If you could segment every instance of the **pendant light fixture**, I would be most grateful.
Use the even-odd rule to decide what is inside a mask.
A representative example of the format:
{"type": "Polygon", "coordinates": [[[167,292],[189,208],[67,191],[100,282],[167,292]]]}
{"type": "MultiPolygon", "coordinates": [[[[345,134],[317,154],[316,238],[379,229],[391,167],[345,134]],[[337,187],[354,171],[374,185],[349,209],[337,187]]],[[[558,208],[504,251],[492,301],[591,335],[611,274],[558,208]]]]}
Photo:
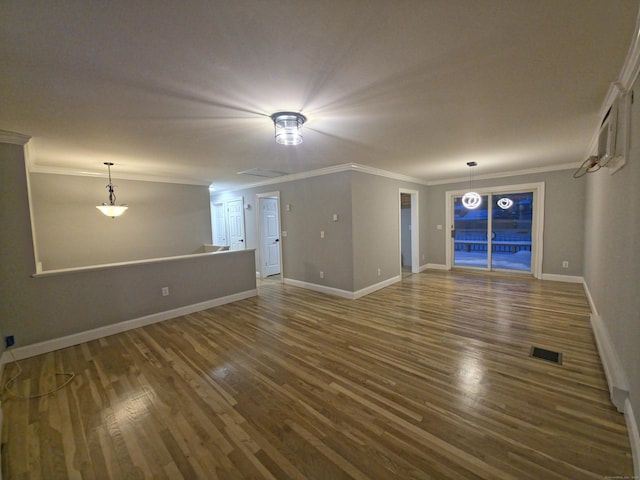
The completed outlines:
{"type": "Polygon", "coordinates": [[[467,166],[469,166],[470,170],[469,191],[463,195],[462,199],[462,203],[465,208],[470,209],[476,209],[481,205],[482,201],[482,197],[476,192],[472,190],[473,176],[473,168],[477,166],[477,162],[471,161],[472,162],[467,162],[467,166]]]}
{"type": "Polygon", "coordinates": [[[275,129],[275,138],[277,143],[282,145],[293,146],[301,144],[303,140],[303,138],[300,132],[302,125],[306,122],[306,117],[300,113],[283,111],[284,112],[277,112],[271,115],[271,119],[273,120],[275,129]]]}
{"type": "Polygon", "coordinates": [[[116,197],[114,191],[114,186],[111,179],[110,168],[114,163],[108,162],[103,162],[108,168],[109,183],[106,187],[109,192],[109,203],[102,203],[101,205],[97,205],[96,208],[100,210],[104,215],[109,216],[113,218],[117,217],[123,214],[128,207],[127,205],[115,205],[116,197]]]}

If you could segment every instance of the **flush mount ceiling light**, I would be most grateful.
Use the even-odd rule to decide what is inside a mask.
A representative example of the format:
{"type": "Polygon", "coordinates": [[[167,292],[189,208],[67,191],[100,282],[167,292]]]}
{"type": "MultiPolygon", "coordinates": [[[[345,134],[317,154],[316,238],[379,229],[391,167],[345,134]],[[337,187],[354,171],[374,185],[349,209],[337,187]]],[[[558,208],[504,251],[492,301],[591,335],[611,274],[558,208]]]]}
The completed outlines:
{"type": "Polygon", "coordinates": [[[477,167],[477,162],[473,161],[471,162],[467,162],[467,164],[470,168],[469,192],[465,193],[462,198],[462,203],[465,208],[470,209],[474,209],[480,206],[482,202],[481,196],[476,192],[472,191],[473,171],[473,167],[477,167]]]}
{"type": "Polygon", "coordinates": [[[302,143],[303,138],[300,132],[302,125],[306,122],[306,117],[298,112],[277,112],[271,115],[275,128],[275,139],[278,144],[287,145],[298,145],[302,143]]]}
{"type": "Polygon", "coordinates": [[[110,168],[114,163],[108,162],[103,162],[108,168],[109,183],[106,187],[109,192],[109,203],[103,203],[95,207],[105,215],[113,218],[117,217],[123,214],[128,207],[127,205],[115,205],[116,197],[114,191],[114,186],[111,179],[110,168]]]}

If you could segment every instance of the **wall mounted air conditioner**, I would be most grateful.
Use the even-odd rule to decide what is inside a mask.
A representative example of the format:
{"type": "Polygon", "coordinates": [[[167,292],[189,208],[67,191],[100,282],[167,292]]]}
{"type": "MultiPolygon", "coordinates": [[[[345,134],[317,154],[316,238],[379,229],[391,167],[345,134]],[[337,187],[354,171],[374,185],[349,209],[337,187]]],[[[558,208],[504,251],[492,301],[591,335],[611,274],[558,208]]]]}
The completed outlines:
{"type": "Polygon", "coordinates": [[[606,167],[610,169],[610,174],[614,173],[625,165],[629,149],[630,111],[632,92],[627,92],[620,90],[605,115],[601,124],[598,140],[597,152],[598,162],[601,167],[606,167]]]}

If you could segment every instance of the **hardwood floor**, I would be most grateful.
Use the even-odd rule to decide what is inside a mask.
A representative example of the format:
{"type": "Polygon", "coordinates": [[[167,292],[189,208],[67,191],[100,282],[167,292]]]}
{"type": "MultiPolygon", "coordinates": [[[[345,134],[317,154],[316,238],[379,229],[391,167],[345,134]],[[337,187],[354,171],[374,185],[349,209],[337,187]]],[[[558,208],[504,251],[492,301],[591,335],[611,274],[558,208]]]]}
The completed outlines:
{"type": "MultiPolygon", "coordinates": [[[[2,470],[5,479],[135,479],[139,478],[268,479],[585,479],[633,475],[625,420],[611,404],[589,321],[588,305],[581,285],[540,281],[522,277],[429,271],[404,278],[401,282],[355,301],[337,298],[273,282],[260,283],[259,296],[21,361],[24,372],[15,386],[23,396],[37,394],[64,380],[53,373],[72,370],[76,375],[70,385],[52,395],[29,401],[3,395],[2,470]],[[562,366],[528,356],[532,345],[563,352],[562,366]]],[[[4,382],[16,371],[14,363],[5,367],[4,382]]]]}

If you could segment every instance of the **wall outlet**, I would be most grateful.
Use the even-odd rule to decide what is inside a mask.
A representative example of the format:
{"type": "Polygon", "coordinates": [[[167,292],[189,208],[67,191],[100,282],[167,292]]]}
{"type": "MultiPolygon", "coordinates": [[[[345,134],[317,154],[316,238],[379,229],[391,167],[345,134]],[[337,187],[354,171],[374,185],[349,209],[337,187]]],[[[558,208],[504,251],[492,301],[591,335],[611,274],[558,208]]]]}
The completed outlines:
{"type": "Polygon", "coordinates": [[[11,335],[5,337],[5,343],[7,349],[15,344],[15,339],[13,335],[11,335]]]}
{"type": "Polygon", "coordinates": [[[325,233],[324,231],[320,231],[320,238],[325,238],[325,233]]]}
{"type": "Polygon", "coordinates": [[[379,267],[377,270],[377,275],[380,276],[381,276],[381,270],[379,267]]]}
{"type": "Polygon", "coordinates": [[[320,279],[324,279],[324,272],[322,271],[319,272],[320,279]]]}
{"type": "Polygon", "coordinates": [[[162,296],[164,297],[169,296],[169,287],[162,287],[162,296]]]}
{"type": "Polygon", "coordinates": [[[566,269],[569,268],[569,262],[566,260],[565,259],[562,263],[562,268],[566,269]]]}

